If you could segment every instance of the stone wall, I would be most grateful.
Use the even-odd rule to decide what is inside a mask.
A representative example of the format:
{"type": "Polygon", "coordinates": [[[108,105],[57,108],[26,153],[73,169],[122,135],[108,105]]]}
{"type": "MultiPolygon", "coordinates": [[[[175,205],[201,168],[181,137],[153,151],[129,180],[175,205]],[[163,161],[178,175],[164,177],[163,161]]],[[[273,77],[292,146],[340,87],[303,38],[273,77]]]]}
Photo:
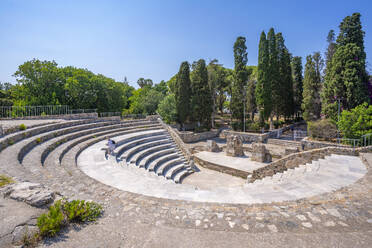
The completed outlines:
{"type": "Polygon", "coordinates": [[[350,146],[339,144],[323,141],[319,141],[309,140],[309,137],[305,137],[305,138],[301,140],[301,143],[303,147],[304,145],[304,150],[319,149],[319,148],[330,147],[343,147],[347,148],[350,147],[350,146]]]}
{"type": "Polygon", "coordinates": [[[177,129],[173,129],[176,134],[181,138],[183,142],[188,143],[192,143],[197,142],[203,140],[211,139],[219,136],[220,130],[213,130],[205,132],[199,133],[197,133],[189,131],[178,131],[177,129]]]}
{"type": "Polygon", "coordinates": [[[182,152],[185,158],[190,162],[192,162],[194,157],[190,151],[184,143],[182,139],[179,137],[177,132],[171,127],[163,122],[161,118],[158,118],[159,123],[162,125],[164,129],[166,129],[171,136],[173,140],[174,140],[176,144],[182,152]]]}
{"type": "Polygon", "coordinates": [[[345,155],[358,156],[360,152],[372,152],[372,145],[367,147],[357,148],[357,149],[338,147],[328,147],[310,150],[311,151],[305,151],[297,153],[291,154],[273,162],[264,167],[254,170],[251,176],[248,180],[249,182],[253,182],[258,179],[261,179],[268,176],[272,176],[277,173],[282,172],[288,169],[291,169],[303,164],[310,163],[315,160],[321,159],[328,155],[334,154],[345,155]]]}
{"type": "Polygon", "coordinates": [[[223,131],[222,131],[220,136],[223,138],[227,138],[227,136],[231,136],[234,135],[238,136],[242,138],[243,142],[252,143],[252,142],[265,143],[268,138],[269,138],[269,134],[267,133],[254,133],[240,132],[229,130],[225,130],[223,131]]]}

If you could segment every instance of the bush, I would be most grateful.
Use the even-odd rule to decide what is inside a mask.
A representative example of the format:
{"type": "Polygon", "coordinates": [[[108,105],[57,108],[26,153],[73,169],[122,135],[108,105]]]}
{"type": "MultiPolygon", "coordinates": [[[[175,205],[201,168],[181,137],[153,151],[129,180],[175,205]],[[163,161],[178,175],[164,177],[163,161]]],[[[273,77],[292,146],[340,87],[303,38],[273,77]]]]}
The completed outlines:
{"type": "Polygon", "coordinates": [[[37,224],[41,236],[46,237],[46,236],[51,237],[55,236],[60,230],[62,226],[66,225],[70,222],[76,221],[77,222],[95,221],[102,213],[102,206],[94,202],[87,202],[83,200],[74,200],[70,202],[59,200],[53,205],[49,208],[49,212],[41,215],[37,220],[37,224]]]}
{"type": "Polygon", "coordinates": [[[62,210],[62,205],[61,201],[57,201],[54,205],[49,208],[49,212],[41,215],[37,220],[37,225],[39,229],[41,237],[42,236],[47,236],[52,237],[56,235],[60,230],[61,227],[64,223],[64,216],[62,210]]]}
{"type": "Polygon", "coordinates": [[[19,129],[22,130],[26,130],[27,128],[25,124],[20,124],[19,129]]]}
{"type": "Polygon", "coordinates": [[[329,119],[325,119],[313,122],[308,122],[308,130],[309,134],[312,138],[324,140],[329,141],[333,139],[337,138],[337,126],[329,119]]]}
{"type": "Polygon", "coordinates": [[[69,221],[76,221],[81,222],[90,221],[94,221],[100,216],[102,212],[102,208],[99,204],[92,202],[86,202],[83,200],[73,200],[73,201],[65,203],[63,207],[63,209],[69,221]]]}
{"type": "Polygon", "coordinates": [[[372,133],[372,105],[368,106],[367,102],[349,111],[344,110],[341,115],[340,121],[337,124],[340,130],[344,137],[349,138],[357,139],[364,135],[368,133],[372,133]]]}
{"type": "Polygon", "coordinates": [[[166,96],[159,104],[157,112],[158,112],[165,122],[169,124],[175,122],[177,118],[176,102],[174,94],[172,94],[167,96],[166,96]]]}
{"type": "Polygon", "coordinates": [[[37,144],[41,143],[41,138],[39,137],[37,138],[35,139],[37,140],[35,140],[37,144]]]}

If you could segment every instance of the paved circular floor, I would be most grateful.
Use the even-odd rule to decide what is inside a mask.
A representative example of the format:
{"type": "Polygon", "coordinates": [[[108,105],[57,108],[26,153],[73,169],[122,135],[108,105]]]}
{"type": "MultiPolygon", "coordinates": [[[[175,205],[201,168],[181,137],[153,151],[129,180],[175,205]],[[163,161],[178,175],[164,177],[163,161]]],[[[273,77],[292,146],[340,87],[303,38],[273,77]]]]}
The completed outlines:
{"type": "MultiPolygon", "coordinates": [[[[102,150],[105,146],[106,141],[102,141],[89,147],[80,154],[77,161],[80,169],[89,176],[105,184],[121,190],[148,196],[176,200],[180,200],[200,202],[208,202],[242,204],[266,203],[288,201],[309,197],[333,191],[348,185],[352,184],[362,177],[367,171],[365,166],[362,162],[359,157],[334,155],[327,157],[323,160],[316,161],[308,167],[313,171],[303,171],[286,176],[286,180],[280,181],[269,180],[262,183],[258,182],[253,184],[249,184],[201,189],[196,186],[188,184],[176,184],[171,181],[140,168],[133,165],[127,165],[123,161],[120,165],[113,156],[106,159],[102,150]],[[315,170],[314,167],[320,167],[315,170]]],[[[125,136],[117,138],[119,139],[124,138],[125,136]]],[[[197,177],[197,173],[193,176],[197,177]]]]}

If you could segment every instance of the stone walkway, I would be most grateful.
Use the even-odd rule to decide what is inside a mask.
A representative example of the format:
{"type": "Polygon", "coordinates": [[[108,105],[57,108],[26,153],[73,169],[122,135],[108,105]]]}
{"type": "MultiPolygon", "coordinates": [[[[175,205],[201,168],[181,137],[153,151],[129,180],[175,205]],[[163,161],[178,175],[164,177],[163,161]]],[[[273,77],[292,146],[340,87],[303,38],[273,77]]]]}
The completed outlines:
{"type": "MultiPolygon", "coordinates": [[[[287,180],[280,181],[268,180],[258,181],[254,183],[236,187],[218,187],[211,189],[199,189],[194,186],[185,184],[177,185],[171,181],[140,168],[132,164],[121,165],[111,156],[107,161],[101,148],[105,146],[105,140],[91,146],[82,152],[78,158],[78,165],[81,170],[89,176],[105,184],[121,190],[148,196],[169,199],[202,202],[210,202],[243,204],[266,203],[288,201],[309,197],[333,191],[353,183],[366,174],[366,167],[358,157],[334,155],[305,166],[305,171],[297,170],[293,170],[286,176],[287,180]]],[[[120,140],[127,136],[121,136],[120,140]]]]}
{"type": "Polygon", "coordinates": [[[238,205],[198,203],[151,198],[124,192],[116,191],[111,192],[106,195],[104,216],[95,224],[82,227],[78,226],[65,231],[59,238],[46,240],[40,247],[372,247],[372,200],[371,196],[372,188],[372,174],[370,169],[372,164],[372,154],[362,155],[369,164],[367,174],[355,184],[331,193],[321,195],[297,201],[291,201],[274,204],[238,205]]]}

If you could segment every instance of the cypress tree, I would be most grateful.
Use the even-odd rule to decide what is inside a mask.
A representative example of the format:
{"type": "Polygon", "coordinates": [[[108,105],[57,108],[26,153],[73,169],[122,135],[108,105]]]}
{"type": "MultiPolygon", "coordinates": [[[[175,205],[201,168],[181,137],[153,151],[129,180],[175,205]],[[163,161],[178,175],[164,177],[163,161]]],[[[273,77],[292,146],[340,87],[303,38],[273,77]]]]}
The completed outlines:
{"type": "Polygon", "coordinates": [[[271,86],[272,94],[272,99],[273,111],[270,120],[271,127],[269,128],[272,129],[272,120],[273,114],[280,115],[281,105],[282,107],[281,100],[282,96],[281,95],[281,86],[279,82],[280,75],[279,74],[278,52],[277,49],[278,49],[276,40],[276,36],[273,28],[271,28],[268,33],[267,35],[269,55],[269,62],[268,75],[271,86]]]}
{"type": "Polygon", "coordinates": [[[277,108],[277,114],[286,116],[284,117],[289,117],[293,114],[294,110],[293,97],[293,84],[291,64],[291,56],[289,52],[284,43],[284,39],[281,33],[276,33],[276,40],[278,59],[278,67],[279,75],[277,79],[277,98],[276,102],[277,108]]]}
{"type": "Polygon", "coordinates": [[[189,119],[191,107],[191,91],[190,72],[190,68],[189,64],[187,61],[183,62],[182,62],[178,73],[176,79],[176,85],[175,96],[176,102],[177,118],[179,123],[180,123],[182,127],[184,123],[189,119]]]}
{"type": "Polygon", "coordinates": [[[319,75],[320,75],[320,70],[319,72],[321,60],[319,58],[321,53],[314,53],[314,56],[308,55],[306,59],[304,82],[303,89],[303,104],[302,102],[303,118],[307,121],[312,121],[320,118],[321,107],[319,91],[320,91],[321,83],[319,75]]]}
{"type": "Polygon", "coordinates": [[[293,103],[294,108],[294,112],[298,117],[299,112],[301,112],[302,97],[303,91],[303,85],[302,64],[302,58],[298,56],[296,56],[292,58],[292,67],[293,87],[293,95],[294,105],[293,103]]]}
{"type": "Polygon", "coordinates": [[[201,125],[205,127],[210,128],[211,124],[211,115],[213,111],[213,103],[212,96],[210,88],[208,84],[208,73],[206,65],[205,60],[201,59],[193,63],[193,71],[191,75],[192,95],[192,104],[193,116],[194,120],[201,124],[201,125]]]}
{"type": "Polygon", "coordinates": [[[247,60],[248,62],[247,55],[247,48],[245,44],[246,40],[245,37],[238,37],[234,45],[234,60],[235,64],[234,71],[234,79],[232,87],[231,106],[232,113],[233,117],[240,120],[242,127],[244,120],[244,97],[243,95],[244,87],[247,83],[248,77],[248,73],[246,68],[247,60]]]}
{"type": "Polygon", "coordinates": [[[362,29],[359,13],[355,13],[351,16],[346,16],[339,26],[340,32],[337,38],[336,48],[331,60],[327,65],[325,81],[322,93],[323,107],[322,111],[329,117],[335,120],[337,119],[337,112],[338,104],[337,100],[341,98],[341,108],[346,109],[350,109],[365,102],[369,102],[367,85],[368,83],[368,75],[366,71],[366,54],[364,50],[364,32],[362,29]]]}
{"type": "Polygon", "coordinates": [[[261,34],[259,45],[258,60],[257,83],[255,91],[256,93],[256,101],[261,117],[266,120],[270,117],[272,110],[272,100],[271,83],[269,75],[269,54],[268,43],[264,30],[261,34]]]}

